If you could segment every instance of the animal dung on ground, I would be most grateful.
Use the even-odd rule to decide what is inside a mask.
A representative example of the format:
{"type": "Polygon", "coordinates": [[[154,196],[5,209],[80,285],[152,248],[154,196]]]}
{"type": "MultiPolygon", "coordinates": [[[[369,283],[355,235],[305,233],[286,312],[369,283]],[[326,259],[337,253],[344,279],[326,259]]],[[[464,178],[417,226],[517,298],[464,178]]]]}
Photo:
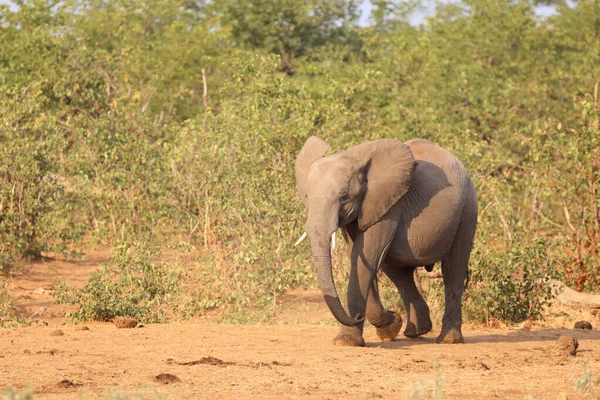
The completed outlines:
{"type": "Polygon", "coordinates": [[[159,383],[165,384],[180,383],[181,381],[177,376],[167,373],[162,373],[153,378],[155,381],[159,383]]]}
{"type": "Polygon", "coordinates": [[[57,387],[64,388],[72,388],[81,387],[82,385],[83,384],[75,383],[67,379],[64,379],[58,383],[57,386],[57,387]]]}
{"type": "Polygon", "coordinates": [[[579,345],[577,340],[573,337],[569,336],[560,336],[555,344],[554,349],[559,353],[567,353],[571,355],[576,355],[577,351],[579,345]]]}
{"type": "Polygon", "coordinates": [[[592,326],[590,322],[588,321],[578,321],[574,324],[574,328],[577,329],[588,330],[592,330],[592,326]]]}
{"type": "Polygon", "coordinates": [[[58,329],[56,330],[55,330],[51,332],[50,331],[50,336],[63,336],[65,335],[63,331],[59,329],[58,329]]]}
{"type": "Polygon", "coordinates": [[[75,330],[80,331],[87,331],[91,330],[85,325],[81,325],[83,326],[79,326],[75,327],[75,330]]]}
{"type": "Polygon", "coordinates": [[[120,329],[127,328],[135,328],[138,323],[136,319],[124,317],[117,317],[113,319],[113,322],[116,327],[120,329]]]}

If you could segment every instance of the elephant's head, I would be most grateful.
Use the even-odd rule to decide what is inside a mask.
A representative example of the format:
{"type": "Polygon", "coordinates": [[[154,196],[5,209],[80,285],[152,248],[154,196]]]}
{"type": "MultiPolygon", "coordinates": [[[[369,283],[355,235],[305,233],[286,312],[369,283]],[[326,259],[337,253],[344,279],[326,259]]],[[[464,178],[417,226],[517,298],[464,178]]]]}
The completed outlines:
{"type": "Polygon", "coordinates": [[[296,179],[298,194],[308,210],[306,228],[311,244],[312,255],[318,278],[319,285],[328,306],[335,318],[343,325],[353,326],[363,321],[363,317],[358,315],[351,318],[343,309],[335,287],[331,268],[330,237],[337,231],[338,227],[357,221],[359,230],[364,231],[379,220],[408,190],[416,162],[409,147],[400,141],[389,139],[383,139],[351,147],[347,151],[324,157],[329,147],[325,141],[313,136],[308,139],[298,156],[296,164],[296,179]]]}

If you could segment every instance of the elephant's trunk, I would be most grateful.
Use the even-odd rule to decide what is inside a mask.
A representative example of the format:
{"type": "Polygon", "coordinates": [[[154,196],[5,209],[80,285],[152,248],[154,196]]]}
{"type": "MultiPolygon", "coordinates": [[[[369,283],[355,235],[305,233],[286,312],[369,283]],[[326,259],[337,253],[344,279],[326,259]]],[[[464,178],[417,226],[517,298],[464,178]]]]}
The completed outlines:
{"type": "Polygon", "coordinates": [[[318,228],[315,228],[315,224],[311,224],[311,220],[315,220],[315,215],[309,215],[309,221],[307,225],[307,229],[311,242],[311,246],[313,262],[317,275],[319,286],[328,307],[336,319],[342,324],[348,326],[355,326],[364,321],[363,315],[358,314],[353,318],[348,315],[344,309],[337,293],[333,277],[330,248],[330,242],[331,234],[337,230],[337,210],[334,214],[336,221],[329,224],[322,224],[323,218],[316,217],[318,228]]]}

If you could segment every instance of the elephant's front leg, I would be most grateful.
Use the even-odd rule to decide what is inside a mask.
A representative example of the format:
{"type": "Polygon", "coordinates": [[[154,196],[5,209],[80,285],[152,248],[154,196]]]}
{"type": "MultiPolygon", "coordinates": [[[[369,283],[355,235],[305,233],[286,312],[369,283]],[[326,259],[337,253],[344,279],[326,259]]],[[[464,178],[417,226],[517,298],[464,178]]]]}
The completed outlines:
{"type": "MultiPolygon", "coordinates": [[[[366,315],[366,319],[379,330],[390,331],[384,334],[383,340],[393,340],[398,333],[402,324],[400,316],[391,312],[386,312],[381,303],[379,295],[376,277],[376,271],[388,248],[396,225],[390,221],[386,221],[374,225],[369,230],[357,234],[351,248],[351,268],[347,296],[347,308],[351,315],[366,315]]],[[[364,322],[354,327],[342,326],[334,341],[335,345],[364,346],[363,332],[364,322]]]]}
{"type": "Polygon", "coordinates": [[[429,308],[415,285],[414,276],[415,267],[394,267],[387,264],[383,264],[382,268],[384,272],[396,286],[404,302],[407,314],[407,324],[404,333],[408,338],[415,338],[431,331],[432,325],[429,308]]]}

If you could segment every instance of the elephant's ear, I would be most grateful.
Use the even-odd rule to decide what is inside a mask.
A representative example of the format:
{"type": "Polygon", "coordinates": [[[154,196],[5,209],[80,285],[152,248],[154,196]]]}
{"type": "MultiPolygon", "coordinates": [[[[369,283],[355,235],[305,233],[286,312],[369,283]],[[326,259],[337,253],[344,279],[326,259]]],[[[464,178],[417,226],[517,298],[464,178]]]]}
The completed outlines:
{"type": "Polygon", "coordinates": [[[315,136],[312,136],[307,139],[296,160],[296,167],[295,171],[297,191],[299,197],[308,209],[307,190],[307,182],[311,165],[317,160],[323,157],[329,148],[331,146],[321,139],[315,136]]]}
{"type": "Polygon", "coordinates": [[[417,164],[409,147],[405,144],[399,141],[391,139],[382,139],[353,146],[347,150],[350,155],[356,158],[367,180],[364,198],[359,211],[358,220],[359,229],[363,231],[375,223],[408,191],[413,173],[417,164]]]}

